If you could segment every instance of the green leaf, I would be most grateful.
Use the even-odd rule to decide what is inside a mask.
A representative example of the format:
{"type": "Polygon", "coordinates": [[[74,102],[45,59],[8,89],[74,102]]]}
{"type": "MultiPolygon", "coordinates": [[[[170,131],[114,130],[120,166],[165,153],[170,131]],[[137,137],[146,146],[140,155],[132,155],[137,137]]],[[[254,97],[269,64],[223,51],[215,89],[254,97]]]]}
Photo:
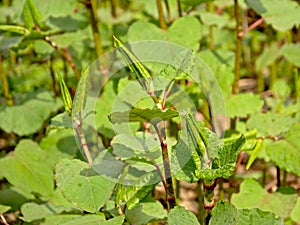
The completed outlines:
{"type": "Polygon", "coordinates": [[[47,225],[60,224],[64,224],[64,225],[68,222],[74,220],[79,219],[83,216],[82,215],[78,215],[78,214],[75,215],[69,214],[65,215],[51,215],[45,218],[44,223],[43,221],[43,225],[47,225]]]}
{"type": "Polygon", "coordinates": [[[246,167],[247,171],[251,166],[252,164],[259,155],[263,148],[262,149],[263,143],[263,141],[260,139],[256,141],[255,146],[251,153],[250,157],[247,163],[246,167]]]}
{"type": "MultiPolygon", "coordinates": [[[[32,25],[30,21],[29,23],[27,22],[31,19],[28,18],[28,10],[31,14],[31,17],[35,24],[40,28],[44,28],[44,25],[42,23],[42,17],[35,4],[33,0],[25,0],[24,6],[25,10],[25,23],[27,26],[32,25]]],[[[28,27],[29,29],[33,27],[28,27]]]]}
{"type": "Polygon", "coordinates": [[[14,106],[6,107],[2,110],[0,110],[0,117],[5,119],[0,120],[0,127],[8,133],[13,132],[19,135],[28,135],[36,132],[42,128],[45,119],[49,117],[50,113],[57,109],[58,105],[49,92],[43,91],[39,92],[31,93],[32,96],[26,101],[23,104],[14,106]]]}
{"type": "Polygon", "coordinates": [[[43,138],[39,144],[40,148],[44,150],[48,154],[48,158],[47,161],[54,167],[59,160],[64,158],[68,158],[70,159],[74,157],[78,151],[78,147],[74,136],[74,130],[72,129],[56,129],[51,131],[43,138]]]}
{"type": "Polygon", "coordinates": [[[229,18],[227,14],[218,14],[210,12],[201,12],[200,17],[201,15],[201,19],[205,25],[210,26],[211,26],[215,25],[219,27],[223,27],[227,25],[229,22],[229,18]]]}
{"type": "Polygon", "coordinates": [[[151,40],[160,40],[169,41],[178,45],[189,48],[193,50],[197,50],[199,45],[200,40],[202,35],[201,30],[202,28],[200,22],[193,16],[184,16],[186,17],[181,17],[175,20],[172,24],[167,30],[167,34],[152,23],[139,21],[134,23],[129,27],[128,34],[128,42],[151,40]]]}
{"type": "MultiPolygon", "coordinates": [[[[149,164],[149,160],[152,162],[161,163],[161,149],[159,140],[156,137],[156,135],[152,135],[149,133],[139,132],[134,136],[127,133],[120,134],[115,136],[111,143],[113,150],[113,154],[117,156],[126,160],[132,160],[136,162],[139,160],[142,162],[149,164]]],[[[151,165],[154,163],[150,163],[151,165]]]]}
{"type": "Polygon", "coordinates": [[[67,112],[70,116],[72,109],[72,99],[70,93],[64,80],[61,74],[61,73],[58,72],[59,80],[60,87],[63,100],[66,113],[67,112]]]}
{"type": "Polygon", "coordinates": [[[9,32],[16,33],[24,35],[27,35],[31,32],[24,27],[13,25],[0,25],[0,30],[9,32]]]}
{"type": "MultiPolygon", "coordinates": [[[[171,64],[169,64],[160,71],[160,76],[165,78],[169,82],[173,80],[174,79],[184,79],[188,77],[192,72],[195,67],[195,55],[189,50],[185,49],[177,55],[171,64]]],[[[166,87],[162,88],[165,89],[165,88],[166,87]]]]}
{"type": "Polygon", "coordinates": [[[114,218],[113,218],[101,223],[101,225],[120,225],[124,224],[125,217],[123,214],[122,216],[118,216],[114,218]]]}
{"type": "Polygon", "coordinates": [[[168,39],[167,40],[174,43],[184,47],[189,48],[193,50],[197,50],[199,46],[199,42],[202,36],[202,32],[201,31],[202,27],[199,21],[193,16],[184,16],[177,19],[176,19],[168,29],[167,32],[168,39]]]}
{"type": "Polygon", "coordinates": [[[78,218],[74,219],[70,221],[66,221],[66,222],[62,224],[66,225],[86,225],[102,225],[103,222],[105,222],[105,216],[101,215],[95,215],[91,214],[89,215],[85,215],[78,218]]]}
{"type": "MultiPolygon", "coordinates": [[[[12,208],[11,211],[15,211],[19,210],[22,205],[27,202],[35,198],[34,197],[34,196],[30,194],[26,194],[15,187],[12,187],[8,189],[4,189],[0,190],[0,204],[9,206],[12,208]]],[[[2,164],[0,159],[0,168],[2,164]]],[[[4,171],[3,169],[0,171],[4,171]]]]}
{"type": "Polygon", "coordinates": [[[253,114],[260,111],[263,105],[263,101],[260,97],[259,95],[256,95],[252,93],[242,93],[244,94],[233,95],[226,103],[226,110],[227,116],[231,117],[232,118],[239,116],[240,117],[245,117],[251,114],[253,114]]]}
{"type": "Polygon", "coordinates": [[[182,0],[180,1],[183,5],[184,4],[188,6],[195,6],[203,3],[215,1],[213,0],[182,0]]]}
{"type": "Polygon", "coordinates": [[[89,75],[89,71],[87,67],[81,72],[81,77],[78,83],[76,91],[74,98],[72,109],[72,117],[75,117],[77,114],[78,113],[82,112],[84,108],[86,103],[88,87],[89,75]]]}
{"type": "Polygon", "coordinates": [[[63,113],[57,114],[57,115],[51,118],[51,122],[50,129],[53,127],[54,128],[73,128],[72,123],[71,117],[65,112],[63,113]]]}
{"type": "Polygon", "coordinates": [[[273,64],[281,55],[280,49],[277,43],[273,43],[268,47],[264,48],[263,53],[259,55],[255,63],[255,66],[257,70],[261,72],[264,68],[269,66],[273,64]]]}
{"type": "Polygon", "coordinates": [[[120,41],[117,37],[113,36],[114,40],[114,44],[117,49],[121,54],[122,57],[125,62],[125,63],[129,68],[133,74],[133,78],[137,80],[145,90],[150,90],[149,87],[150,89],[151,76],[149,72],[144,66],[130,50],[120,41]]]}
{"type": "Polygon", "coordinates": [[[1,215],[5,213],[11,209],[11,207],[9,206],[0,204],[0,213],[1,215]]]}
{"type": "Polygon", "coordinates": [[[288,0],[283,0],[279,2],[275,0],[246,0],[246,3],[251,7],[259,14],[265,18],[266,23],[271,24],[275,29],[283,32],[292,29],[293,26],[298,25],[299,25],[300,21],[300,8],[298,3],[294,1],[288,0]],[[288,14],[285,12],[289,12],[288,14]]]}
{"type": "Polygon", "coordinates": [[[55,176],[57,183],[58,188],[61,190],[66,199],[76,206],[88,212],[95,213],[103,206],[110,197],[112,193],[115,183],[101,175],[96,173],[92,168],[89,168],[88,164],[82,161],[76,160],[62,159],[56,166],[56,174],[55,176]]]}
{"type": "Polygon", "coordinates": [[[289,172],[291,172],[299,176],[300,176],[300,154],[299,150],[300,146],[299,140],[300,134],[300,124],[298,123],[297,123],[292,126],[287,127],[289,130],[284,139],[274,142],[268,145],[266,151],[271,160],[277,165],[281,168],[289,172]]]}
{"type": "Polygon", "coordinates": [[[32,202],[28,203],[25,203],[21,208],[21,212],[23,216],[21,218],[22,220],[27,222],[31,222],[35,220],[38,220],[50,215],[59,213],[59,211],[49,204],[39,204],[32,202]]]}
{"type": "Polygon", "coordinates": [[[299,53],[300,49],[300,45],[299,43],[297,44],[289,44],[285,45],[281,48],[281,52],[288,60],[289,61],[295,65],[295,66],[300,67],[300,57],[298,53],[299,53]]]}
{"type": "Polygon", "coordinates": [[[168,224],[171,225],[185,224],[194,225],[199,225],[199,223],[196,217],[192,212],[185,209],[184,207],[180,206],[175,206],[170,212],[168,216],[168,224]]]}
{"type": "Polygon", "coordinates": [[[248,129],[252,129],[257,128],[259,135],[267,135],[276,136],[284,133],[288,131],[294,122],[295,121],[291,118],[292,117],[279,115],[271,112],[266,112],[268,113],[259,113],[252,116],[247,122],[247,127],[248,129]]]}
{"type": "Polygon", "coordinates": [[[113,112],[109,117],[111,122],[113,123],[134,122],[145,122],[150,123],[155,125],[161,121],[165,121],[178,116],[178,112],[174,110],[169,110],[151,109],[132,109],[132,110],[124,112],[113,112]]]}
{"type": "Polygon", "coordinates": [[[282,219],[281,218],[277,218],[271,213],[262,211],[256,208],[244,209],[237,209],[231,204],[227,202],[219,201],[213,209],[211,218],[209,222],[209,225],[237,225],[260,224],[267,224],[282,225],[283,223],[282,219]]]}
{"type": "Polygon", "coordinates": [[[260,185],[256,180],[251,179],[247,179],[240,185],[240,193],[236,194],[233,194],[232,198],[232,202],[236,207],[240,209],[253,208],[258,208],[264,211],[269,211],[273,213],[277,216],[279,216],[284,219],[288,217],[296,204],[297,198],[297,191],[290,187],[286,187],[278,189],[276,193],[269,193],[262,187],[260,185]],[[252,197],[255,196],[255,198],[252,197]]]}
{"type": "Polygon", "coordinates": [[[127,209],[125,212],[126,219],[130,224],[134,224],[138,225],[147,224],[153,221],[158,221],[163,219],[167,216],[167,212],[166,211],[161,204],[161,203],[149,197],[141,202],[138,206],[131,210],[127,209]]]}
{"type": "Polygon", "coordinates": [[[221,50],[214,51],[208,50],[204,50],[199,52],[198,55],[210,68],[215,76],[218,82],[218,84],[222,91],[222,93],[226,99],[231,95],[232,89],[231,91],[234,78],[233,70],[234,66],[234,59],[235,57],[233,52],[231,51],[225,50],[219,49],[221,50]]]}
{"type": "Polygon", "coordinates": [[[292,211],[291,214],[291,219],[294,221],[299,224],[300,222],[300,197],[298,197],[296,205],[292,211]]]}
{"type": "Polygon", "coordinates": [[[53,191],[54,186],[53,181],[53,173],[51,167],[47,162],[47,154],[40,149],[37,144],[29,140],[21,140],[14,151],[10,154],[0,160],[1,167],[4,169],[3,174],[6,179],[13,185],[28,193],[35,193],[39,194],[43,196],[49,196],[53,191]]]}
{"type": "Polygon", "coordinates": [[[212,162],[212,168],[202,168],[201,165],[203,159],[197,154],[195,148],[191,142],[190,143],[188,135],[190,135],[185,128],[181,131],[179,140],[177,144],[172,147],[171,160],[171,164],[172,172],[177,180],[185,180],[189,182],[194,182],[198,180],[198,179],[213,180],[219,177],[223,177],[225,178],[231,176],[235,168],[236,160],[241,148],[245,141],[245,137],[242,135],[235,138],[220,140],[215,139],[216,135],[206,130],[208,129],[200,126],[199,129],[204,129],[204,137],[210,145],[208,145],[208,151],[212,153],[211,158],[207,158],[212,162]]]}
{"type": "Polygon", "coordinates": [[[143,199],[145,199],[154,188],[159,181],[157,178],[158,178],[157,174],[155,174],[151,172],[146,173],[133,182],[132,182],[128,185],[123,185],[126,174],[127,176],[127,171],[125,170],[119,183],[118,186],[116,197],[116,204],[121,204],[122,200],[126,202],[126,207],[127,205],[128,210],[131,210],[138,206],[143,199]]]}

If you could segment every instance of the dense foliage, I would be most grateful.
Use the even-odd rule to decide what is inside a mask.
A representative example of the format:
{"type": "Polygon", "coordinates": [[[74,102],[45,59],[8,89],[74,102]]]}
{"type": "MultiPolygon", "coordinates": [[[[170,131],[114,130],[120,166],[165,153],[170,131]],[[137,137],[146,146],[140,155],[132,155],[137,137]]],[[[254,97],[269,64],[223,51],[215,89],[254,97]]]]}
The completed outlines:
{"type": "Polygon", "coordinates": [[[300,58],[300,6],[297,0],[146,0],[84,0],[50,1],[28,0],[1,0],[0,5],[0,106],[0,222],[4,224],[65,224],[70,225],[93,224],[222,224],[300,224],[300,182],[300,80],[299,76],[300,58]],[[197,206],[192,209],[182,206],[180,191],[184,182],[197,184],[197,206]]]}

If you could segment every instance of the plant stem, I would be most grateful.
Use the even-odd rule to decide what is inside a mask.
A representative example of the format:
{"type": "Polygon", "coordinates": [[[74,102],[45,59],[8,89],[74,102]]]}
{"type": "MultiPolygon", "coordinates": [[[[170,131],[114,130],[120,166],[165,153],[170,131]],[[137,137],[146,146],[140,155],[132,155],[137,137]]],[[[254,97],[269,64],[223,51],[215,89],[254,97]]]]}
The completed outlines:
{"type": "Polygon", "coordinates": [[[172,20],[171,13],[169,5],[168,0],[164,0],[165,6],[166,6],[168,21],[171,22],[172,20]]]}
{"type": "Polygon", "coordinates": [[[176,205],[175,193],[174,192],[173,183],[171,174],[169,158],[168,153],[166,138],[165,127],[166,129],[165,121],[161,121],[159,125],[160,125],[160,129],[155,123],[154,127],[158,136],[160,143],[162,151],[163,163],[165,172],[165,176],[167,192],[167,200],[168,208],[169,210],[175,207],[176,205]]]}
{"type": "Polygon", "coordinates": [[[102,42],[100,34],[99,27],[98,29],[99,22],[97,14],[97,0],[87,0],[85,3],[86,9],[87,7],[87,12],[92,29],[94,42],[95,46],[95,49],[97,57],[98,58],[102,55],[104,51],[103,50],[102,42]]]}
{"type": "Polygon", "coordinates": [[[6,100],[7,105],[11,106],[12,104],[13,106],[13,99],[11,95],[8,81],[6,72],[4,70],[3,63],[3,59],[1,55],[0,58],[0,74],[3,88],[4,96],[6,100]]]}
{"type": "Polygon", "coordinates": [[[239,8],[238,0],[234,0],[234,8],[236,24],[236,34],[237,40],[235,52],[235,60],[234,77],[234,81],[232,89],[232,93],[235,94],[239,93],[238,92],[238,85],[240,77],[240,68],[241,60],[242,42],[242,37],[238,35],[241,31],[242,33],[242,20],[240,15],[239,8]]]}
{"type": "Polygon", "coordinates": [[[161,2],[161,0],[156,0],[156,3],[158,12],[160,25],[161,29],[166,30],[167,28],[164,17],[163,10],[161,2]]]}
{"type": "Polygon", "coordinates": [[[74,129],[79,140],[81,144],[81,146],[86,157],[88,161],[89,166],[91,166],[93,161],[90,152],[89,147],[88,147],[86,139],[83,131],[82,124],[82,119],[81,112],[79,112],[78,115],[73,124],[74,124],[74,129]]]}
{"type": "Polygon", "coordinates": [[[73,70],[73,71],[75,75],[78,80],[80,79],[80,73],[76,66],[75,65],[69,52],[67,48],[65,48],[65,52],[63,49],[59,48],[55,42],[51,41],[49,37],[47,36],[45,36],[44,39],[47,43],[51,45],[61,56],[64,59],[68,62],[73,70]]]}
{"type": "Polygon", "coordinates": [[[277,187],[278,189],[281,185],[281,178],[279,177],[281,177],[280,173],[281,175],[280,169],[277,165],[276,168],[276,175],[277,183],[277,187]]]}
{"type": "Polygon", "coordinates": [[[299,102],[300,98],[300,85],[299,72],[297,68],[294,68],[294,79],[295,93],[296,101],[299,102]]]}
{"type": "Polygon", "coordinates": [[[242,31],[238,33],[238,37],[241,38],[249,32],[257,27],[264,22],[264,18],[261,18],[259,19],[253,23],[244,31],[242,31]]]}
{"type": "Polygon", "coordinates": [[[180,0],[177,0],[178,13],[179,17],[182,17],[182,12],[180,0]]]}
{"type": "MultiPolygon", "coordinates": [[[[240,15],[239,8],[238,0],[234,0],[234,9],[236,24],[236,34],[237,40],[235,52],[235,59],[234,76],[234,80],[232,88],[232,94],[237,94],[239,90],[238,91],[238,87],[240,76],[240,67],[241,61],[242,41],[242,37],[239,36],[239,33],[242,32],[242,20],[240,15]]],[[[235,130],[237,119],[238,118],[232,118],[231,121],[230,128],[233,130],[235,130]]]]}
{"type": "Polygon", "coordinates": [[[56,81],[55,74],[53,66],[53,57],[51,54],[49,62],[49,68],[52,81],[52,88],[55,95],[55,96],[59,96],[59,92],[56,85],[56,81]]]}
{"type": "MultiPolygon", "coordinates": [[[[209,28],[209,48],[212,50],[214,50],[214,36],[213,29],[213,25],[210,25],[209,28]]],[[[208,2],[207,4],[207,8],[208,12],[213,12],[214,8],[213,2],[208,2]]]]}
{"type": "Polygon", "coordinates": [[[198,182],[198,202],[199,206],[198,213],[198,221],[199,221],[201,225],[205,225],[205,219],[204,202],[204,198],[202,188],[203,183],[201,179],[198,182]]]}
{"type": "Polygon", "coordinates": [[[111,0],[111,13],[114,18],[118,17],[117,16],[117,0],[111,0]]]}
{"type": "Polygon", "coordinates": [[[216,186],[216,180],[211,181],[207,181],[205,179],[203,183],[204,193],[204,203],[205,219],[207,225],[211,216],[211,212],[214,206],[215,206],[214,195],[214,190],[216,186]]]}

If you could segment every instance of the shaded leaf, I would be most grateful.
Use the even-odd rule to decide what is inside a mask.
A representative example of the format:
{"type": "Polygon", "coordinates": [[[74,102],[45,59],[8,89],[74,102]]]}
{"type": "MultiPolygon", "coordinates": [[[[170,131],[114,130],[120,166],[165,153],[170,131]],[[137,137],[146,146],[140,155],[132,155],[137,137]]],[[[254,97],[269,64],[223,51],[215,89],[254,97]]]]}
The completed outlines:
{"type": "Polygon", "coordinates": [[[54,207],[46,203],[47,204],[39,204],[32,202],[28,203],[25,203],[21,208],[21,212],[23,216],[20,218],[24,221],[29,222],[33,222],[31,221],[42,219],[47,216],[59,213],[54,207]]]}
{"type": "Polygon", "coordinates": [[[29,140],[21,140],[14,151],[10,154],[0,160],[1,168],[4,169],[3,174],[6,179],[13,185],[28,193],[35,193],[39,194],[43,196],[49,196],[53,191],[54,186],[53,181],[53,173],[50,165],[46,162],[47,154],[40,149],[37,144],[29,140]]]}
{"type": "Polygon", "coordinates": [[[70,159],[74,157],[78,151],[78,147],[74,136],[74,130],[72,129],[56,129],[51,131],[43,138],[39,144],[40,148],[47,152],[48,156],[47,160],[53,167],[54,169],[55,164],[61,159],[65,158],[69,158],[70,159]]]}
{"type": "Polygon", "coordinates": [[[158,109],[132,109],[132,110],[124,112],[113,112],[109,117],[111,122],[113,123],[134,122],[146,122],[150,123],[155,124],[159,123],[160,121],[164,121],[178,116],[178,112],[174,110],[165,110],[165,111],[158,109]]]}
{"type": "Polygon", "coordinates": [[[0,110],[0,117],[5,119],[0,119],[0,127],[8,133],[13,132],[19,135],[26,135],[34,133],[41,129],[45,119],[49,117],[50,113],[57,109],[58,105],[49,92],[44,91],[42,92],[38,92],[32,93],[33,96],[22,104],[8,107],[6,107],[2,110],[0,110]]]}

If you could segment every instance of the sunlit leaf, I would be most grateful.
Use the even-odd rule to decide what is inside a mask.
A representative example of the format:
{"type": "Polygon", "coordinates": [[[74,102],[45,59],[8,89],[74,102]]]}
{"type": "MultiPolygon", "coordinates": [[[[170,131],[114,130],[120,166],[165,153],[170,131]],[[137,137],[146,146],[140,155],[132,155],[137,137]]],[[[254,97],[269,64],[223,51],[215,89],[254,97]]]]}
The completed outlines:
{"type": "Polygon", "coordinates": [[[175,208],[171,210],[168,216],[168,224],[171,225],[184,224],[195,225],[199,225],[199,223],[196,217],[192,212],[185,209],[184,207],[180,206],[176,206],[175,208]]]}
{"type": "Polygon", "coordinates": [[[58,188],[62,191],[63,195],[73,204],[78,207],[84,210],[89,212],[96,213],[105,203],[109,198],[112,193],[115,183],[109,179],[104,177],[97,173],[91,168],[89,168],[88,164],[82,161],[76,160],[63,159],[57,164],[56,169],[56,174],[55,176],[58,188]]]}
{"type": "Polygon", "coordinates": [[[276,218],[275,215],[270,212],[266,212],[258,209],[256,208],[242,209],[237,209],[231,204],[227,202],[219,201],[216,205],[212,211],[212,215],[210,221],[209,220],[209,225],[221,224],[224,225],[233,225],[233,224],[237,225],[260,224],[267,224],[282,225],[283,223],[282,219],[280,218],[276,218]]]}

